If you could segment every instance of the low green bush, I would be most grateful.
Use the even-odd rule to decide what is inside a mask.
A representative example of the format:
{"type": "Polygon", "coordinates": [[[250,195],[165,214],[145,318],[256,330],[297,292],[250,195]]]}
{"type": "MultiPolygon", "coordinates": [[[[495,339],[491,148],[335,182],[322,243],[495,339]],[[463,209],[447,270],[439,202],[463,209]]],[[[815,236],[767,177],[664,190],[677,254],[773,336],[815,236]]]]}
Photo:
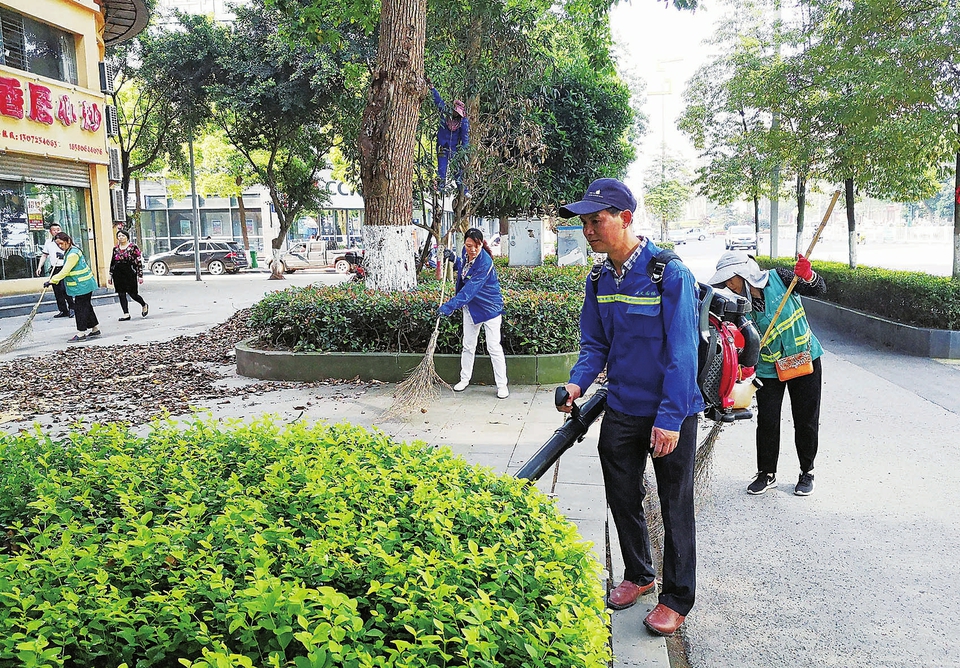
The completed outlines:
{"type": "MultiPolygon", "coordinates": [[[[261,332],[261,337],[272,344],[298,351],[424,353],[432,335],[441,301],[441,283],[434,281],[420,285],[415,291],[386,294],[364,289],[360,284],[342,284],[334,286],[309,286],[272,293],[252,307],[250,325],[261,332]]],[[[548,354],[574,351],[579,348],[579,318],[583,300],[583,281],[577,289],[559,292],[529,289],[503,289],[504,309],[501,339],[506,354],[548,354]]],[[[436,352],[457,354],[461,351],[462,318],[459,313],[441,319],[436,352]]],[[[556,277],[554,285],[570,280],[565,273],[556,277]]],[[[452,286],[447,282],[443,300],[450,299],[452,286]]]]}
{"type": "MultiPolygon", "coordinates": [[[[813,268],[823,276],[827,284],[827,292],[823,300],[916,327],[956,330],[960,329],[960,281],[919,272],[896,271],[871,267],[850,268],[845,263],[812,261],[813,268]]],[[[796,261],[791,258],[778,258],[775,262],[768,257],[759,257],[758,262],[765,268],[780,266],[792,269],[796,261]]]]}
{"type": "Polygon", "coordinates": [[[157,423],[142,437],[119,425],[95,426],[55,442],[39,432],[0,437],[0,665],[84,667],[333,666],[341,667],[504,666],[602,667],[610,658],[599,565],[587,545],[544,495],[525,483],[468,464],[446,451],[395,443],[383,434],[345,425],[280,425],[268,419],[245,425],[198,420],[191,424],[157,423]]]}

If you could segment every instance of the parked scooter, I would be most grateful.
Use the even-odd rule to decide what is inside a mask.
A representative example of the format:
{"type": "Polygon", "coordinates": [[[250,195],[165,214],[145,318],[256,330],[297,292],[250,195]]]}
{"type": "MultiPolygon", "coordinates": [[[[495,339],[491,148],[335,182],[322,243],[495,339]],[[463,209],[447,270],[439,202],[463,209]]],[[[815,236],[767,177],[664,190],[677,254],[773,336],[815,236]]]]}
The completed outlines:
{"type": "Polygon", "coordinates": [[[355,252],[351,252],[346,253],[345,258],[350,265],[349,272],[351,275],[350,282],[364,282],[366,275],[366,270],[363,264],[365,251],[355,252]]]}

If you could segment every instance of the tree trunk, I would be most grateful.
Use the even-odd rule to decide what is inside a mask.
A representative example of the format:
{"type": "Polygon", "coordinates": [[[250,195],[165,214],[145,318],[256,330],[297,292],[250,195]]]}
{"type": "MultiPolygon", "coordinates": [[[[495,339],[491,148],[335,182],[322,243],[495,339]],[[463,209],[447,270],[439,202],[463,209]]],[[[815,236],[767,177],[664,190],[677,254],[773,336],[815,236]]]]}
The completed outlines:
{"type": "MultiPolygon", "coordinates": [[[[759,246],[760,226],[759,218],[760,202],[758,195],[754,195],[753,200],[755,233],[758,241],[758,245],[759,246]]],[[[757,253],[759,254],[759,247],[758,246],[757,253]]]]}
{"type": "Polygon", "coordinates": [[[849,178],[844,181],[845,187],[845,200],[848,230],[849,264],[849,269],[855,269],[857,266],[857,236],[855,220],[854,183],[854,178],[849,178]]]}
{"type": "Polygon", "coordinates": [[[797,222],[796,239],[794,257],[802,251],[802,238],[804,227],[806,191],[806,178],[798,174],[797,178],[796,189],[797,204],[798,208],[797,215],[797,222]]]}
{"type": "Polygon", "coordinates": [[[238,176],[236,180],[238,196],[237,195],[239,212],[241,232],[244,250],[249,252],[249,238],[245,218],[245,207],[242,192],[242,178],[238,176]]]}
{"type": "Polygon", "coordinates": [[[382,4],[378,51],[366,107],[363,114],[359,140],[360,170],[365,206],[364,242],[366,250],[367,287],[386,292],[416,288],[415,257],[412,220],[413,208],[412,193],[417,127],[425,86],[423,75],[426,20],[426,0],[387,0],[382,4]]]}
{"type": "Polygon", "coordinates": [[[141,206],[141,189],[140,178],[135,178],[135,192],[136,202],[134,212],[135,231],[137,243],[143,253],[145,254],[144,259],[145,259],[154,252],[145,248],[145,241],[143,237],[141,206]]]}
{"type": "MultiPolygon", "coordinates": [[[[960,279],[960,152],[956,154],[955,175],[955,191],[954,214],[954,243],[953,264],[952,277],[955,279],[960,279]]],[[[958,120],[958,133],[960,133],[960,120],[958,120]]]]}

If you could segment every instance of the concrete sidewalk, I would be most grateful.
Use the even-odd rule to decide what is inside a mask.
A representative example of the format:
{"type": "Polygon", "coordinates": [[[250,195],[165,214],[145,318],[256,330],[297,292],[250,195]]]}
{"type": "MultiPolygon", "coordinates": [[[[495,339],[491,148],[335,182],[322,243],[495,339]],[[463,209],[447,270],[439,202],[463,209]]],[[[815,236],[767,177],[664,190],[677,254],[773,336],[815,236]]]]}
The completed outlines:
{"type": "MultiPolygon", "coordinates": [[[[814,495],[804,498],[791,494],[799,472],[792,440],[790,412],[785,404],[778,488],[756,498],[744,492],[755,470],[754,422],[726,426],[716,446],[710,488],[698,511],[698,600],[684,627],[688,662],[696,668],[755,666],[960,666],[960,639],[952,628],[960,610],[960,516],[953,508],[960,482],[960,366],[900,355],[846,339],[821,323],[812,323],[825,348],[821,443],[814,495]]],[[[555,431],[562,419],[552,405],[553,387],[512,387],[509,399],[497,400],[494,387],[470,386],[463,394],[445,393],[440,404],[403,422],[382,422],[379,417],[390,404],[391,384],[366,389],[348,384],[298,388],[207,402],[214,416],[243,418],[273,412],[285,419],[345,421],[379,428],[399,438],[448,446],[469,461],[511,474],[555,431]]],[[[269,282],[260,277],[213,277],[201,284],[181,278],[150,280],[145,291],[152,308],[150,318],[117,324],[118,313],[99,312],[105,334],[99,345],[163,340],[208,329],[270,291],[318,278],[298,275],[288,282],[269,282]]],[[[623,574],[615,534],[607,517],[596,451],[597,424],[586,437],[562,458],[555,473],[538,483],[593,545],[600,563],[607,564],[606,545],[610,546],[613,580],[623,574]]],[[[615,666],[668,666],[664,640],[647,635],[640,620],[656,600],[650,595],[641,605],[612,614],[615,666]]],[[[29,346],[1,358],[65,350],[72,324],[38,320],[29,346]]],[[[241,387],[252,381],[235,376],[235,368],[223,367],[224,383],[241,387]]],[[[22,318],[0,319],[0,338],[18,327],[22,318]]]]}

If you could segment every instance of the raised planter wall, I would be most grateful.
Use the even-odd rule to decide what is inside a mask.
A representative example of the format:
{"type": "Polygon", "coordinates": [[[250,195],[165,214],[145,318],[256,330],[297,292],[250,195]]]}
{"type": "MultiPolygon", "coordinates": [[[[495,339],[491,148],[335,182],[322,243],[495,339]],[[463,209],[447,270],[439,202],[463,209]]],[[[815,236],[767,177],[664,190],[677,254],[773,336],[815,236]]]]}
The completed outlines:
{"type": "MultiPolygon", "coordinates": [[[[319,380],[359,378],[366,381],[399,382],[423,360],[423,354],[401,353],[350,353],[294,352],[261,350],[251,346],[249,340],[236,345],[236,358],[238,373],[244,376],[267,380],[315,381],[319,380]]],[[[555,384],[568,382],[570,370],[577,360],[579,352],[549,355],[506,355],[508,381],[512,384],[521,385],[555,384]]],[[[455,384],[460,378],[460,354],[438,354],[433,357],[436,371],[447,383],[455,384]]],[[[495,385],[489,355],[476,355],[472,383],[495,385]]]]}
{"type": "Polygon", "coordinates": [[[805,310],[814,325],[815,332],[817,322],[826,322],[843,332],[856,337],[861,337],[910,355],[944,359],[960,359],[960,332],[956,331],[914,327],[820,300],[804,297],[803,302],[805,310]]]}

